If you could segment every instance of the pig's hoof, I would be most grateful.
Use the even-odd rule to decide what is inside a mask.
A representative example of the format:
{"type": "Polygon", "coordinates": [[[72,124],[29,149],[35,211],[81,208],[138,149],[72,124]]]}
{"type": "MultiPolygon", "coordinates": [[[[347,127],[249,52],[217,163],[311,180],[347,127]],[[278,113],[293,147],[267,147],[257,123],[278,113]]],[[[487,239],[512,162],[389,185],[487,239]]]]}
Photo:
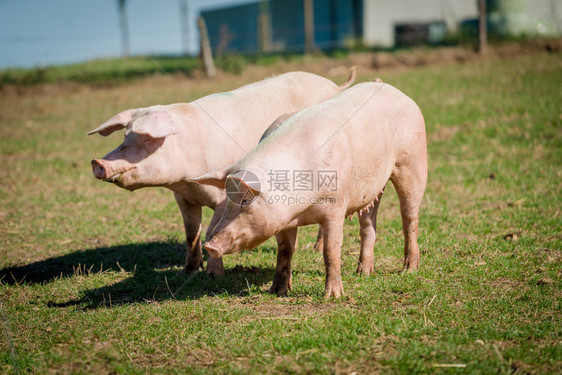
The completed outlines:
{"type": "Polygon", "coordinates": [[[268,289],[268,293],[275,294],[278,296],[282,296],[287,294],[289,289],[288,286],[284,285],[277,285],[274,284],[268,289]]]}
{"type": "Polygon", "coordinates": [[[200,263],[196,264],[198,263],[193,264],[193,263],[186,264],[184,267],[184,273],[188,274],[197,273],[203,267],[203,263],[201,260],[200,263]]]}
{"type": "Polygon", "coordinates": [[[329,283],[326,285],[325,292],[325,296],[324,294],[325,299],[335,298],[336,299],[340,298],[344,293],[342,284],[341,283],[329,283]]]}
{"type": "Polygon", "coordinates": [[[411,273],[416,272],[417,270],[417,268],[410,268],[404,267],[402,270],[402,274],[411,273]]]}
{"type": "Polygon", "coordinates": [[[416,271],[419,267],[419,259],[405,259],[403,268],[402,273],[407,273],[416,271]]]}
{"type": "Polygon", "coordinates": [[[371,275],[374,271],[374,264],[368,264],[359,262],[358,266],[357,267],[356,273],[360,275],[367,276],[371,275]]]}
{"type": "Polygon", "coordinates": [[[324,241],[320,240],[316,242],[314,246],[314,251],[320,253],[324,252],[323,251],[323,246],[324,248],[323,242],[324,241]]]}
{"type": "Polygon", "coordinates": [[[209,268],[207,268],[206,273],[209,276],[223,276],[224,274],[224,270],[220,270],[209,268]]]}
{"type": "Polygon", "coordinates": [[[207,267],[206,274],[210,276],[220,276],[224,275],[224,268],[222,258],[209,258],[207,262],[207,267]]]}
{"type": "Polygon", "coordinates": [[[279,296],[287,295],[288,291],[292,289],[292,281],[290,277],[287,283],[287,281],[276,281],[275,279],[272,285],[268,290],[268,293],[275,294],[279,296]]]}

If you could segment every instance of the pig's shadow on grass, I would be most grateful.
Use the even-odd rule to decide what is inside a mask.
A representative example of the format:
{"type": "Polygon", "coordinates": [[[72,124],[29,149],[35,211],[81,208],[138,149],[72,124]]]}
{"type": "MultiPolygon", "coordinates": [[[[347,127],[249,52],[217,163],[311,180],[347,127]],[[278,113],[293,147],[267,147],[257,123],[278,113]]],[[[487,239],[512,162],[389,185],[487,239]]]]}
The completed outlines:
{"type": "Polygon", "coordinates": [[[185,258],[185,244],[171,241],[169,242],[155,242],[79,250],[66,255],[51,258],[23,266],[0,269],[0,278],[4,284],[42,284],[52,282],[58,279],[70,278],[80,276],[93,279],[96,273],[113,272],[129,272],[129,276],[113,284],[83,291],[80,298],[62,303],[53,301],[49,305],[55,307],[79,306],[85,309],[123,305],[131,303],[161,301],[172,299],[184,300],[224,294],[244,295],[248,293],[248,287],[260,288],[273,280],[274,268],[262,268],[237,266],[233,269],[227,269],[222,277],[209,277],[203,272],[192,274],[185,274],[178,266],[182,266],[185,258]]]}

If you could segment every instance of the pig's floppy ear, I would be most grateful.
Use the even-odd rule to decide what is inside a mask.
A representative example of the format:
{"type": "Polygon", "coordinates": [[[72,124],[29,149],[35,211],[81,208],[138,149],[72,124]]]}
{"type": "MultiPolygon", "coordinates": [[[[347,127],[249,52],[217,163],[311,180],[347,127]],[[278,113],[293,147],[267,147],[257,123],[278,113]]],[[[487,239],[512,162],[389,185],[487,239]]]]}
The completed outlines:
{"type": "Polygon", "coordinates": [[[249,171],[245,170],[241,170],[227,176],[226,181],[227,192],[226,193],[229,200],[235,204],[241,206],[246,206],[252,203],[256,197],[260,195],[260,183],[256,175],[249,171]]]}
{"type": "Polygon", "coordinates": [[[132,120],[134,113],[134,109],[130,109],[125,111],[121,112],[102,124],[97,128],[89,132],[87,135],[91,135],[97,133],[105,137],[109,135],[115,131],[120,130],[126,127],[128,123],[132,120]]]}
{"type": "Polygon", "coordinates": [[[189,181],[197,182],[197,183],[205,185],[209,185],[217,187],[224,190],[226,183],[226,179],[230,170],[226,170],[222,170],[211,172],[197,178],[189,179],[189,181]]]}
{"type": "Polygon", "coordinates": [[[236,189],[242,192],[250,191],[253,195],[259,195],[261,191],[260,182],[255,174],[247,170],[241,170],[227,176],[227,184],[231,182],[235,185],[236,189]]]}
{"type": "Polygon", "coordinates": [[[163,138],[176,133],[175,126],[172,117],[165,111],[154,111],[134,121],[132,125],[132,131],[138,134],[147,135],[152,138],[163,138]]]}

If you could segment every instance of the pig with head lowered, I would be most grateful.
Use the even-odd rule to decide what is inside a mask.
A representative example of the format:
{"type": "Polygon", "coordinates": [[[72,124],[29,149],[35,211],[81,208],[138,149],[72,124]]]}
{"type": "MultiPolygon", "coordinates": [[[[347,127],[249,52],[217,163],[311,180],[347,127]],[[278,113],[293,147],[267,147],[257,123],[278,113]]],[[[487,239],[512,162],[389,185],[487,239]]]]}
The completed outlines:
{"type": "Polygon", "coordinates": [[[340,263],[344,221],[347,216],[359,212],[361,247],[357,271],[369,275],[373,270],[377,211],[387,180],[392,181],[399,198],[405,240],[404,255],[404,269],[408,271],[418,269],[420,255],[417,240],[419,211],[427,180],[427,152],[424,117],[415,102],[397,89],[387,84],[376,82],[360,83],[322,103],[298,112],[287,119],[249,153],[231,167],[201,176],[195,180],[202,184],[225,188],[228,199],[224,212],[203,246],[213,258],[245,249],[252,249],[271,236],[276,234],[279,245],[275,275],[270,292],[284,295],[291,287],[291,261],[295,246],[297,227],[317,223],[323,228],[323,253],[326,271],[325,297],[340,297],[343,292],[340,263]]]}
{"type": "MultiPolygon", "coordinates": [[[[217,214],[210,224],[208,230],[212,230],[225,207],[225,195],[223,190],[193,182],[191,178],[231,165],[257,144],[262,134],[275,119],[287,113],[291,113],[320,102],[335,95],[352,84],[356,72],[353,67],[348,81],[340,86],[325,78],[307,72],[290,72],[247,85],[232,91],[210,95],[188,103],[154,106],[123,111],[89,133],[107,136],[118,130],[125,129],[124,141],[119,147],[102,158],[91,160],[94,177],[132,191],[143,187],[162,186],[172,190],[182,215],[186,234],[187,250],[185,272],[197,272],[203,265],[203,261],[200,241],[202,206],[211,207],[217,214]]],[[[223,274],[222,259],[213,258],[208,261],[207,272],[211,274],[223,274]]]]}

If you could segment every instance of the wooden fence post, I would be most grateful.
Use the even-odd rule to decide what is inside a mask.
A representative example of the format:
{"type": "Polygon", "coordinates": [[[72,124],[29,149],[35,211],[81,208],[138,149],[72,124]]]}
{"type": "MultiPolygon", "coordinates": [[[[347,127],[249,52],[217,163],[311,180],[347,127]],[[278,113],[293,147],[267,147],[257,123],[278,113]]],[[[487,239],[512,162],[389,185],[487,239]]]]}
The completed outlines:
{"type": "Polygon", "coordinates": [[[180,0],[180,18],[181,30],[183,46],[183,51],[186,56],[189,54],[190,47],[189,34],[188,11],[188,0],[180,0]]]}
{"type": "Polygon", "coordinates": [[[305,39],[305,53],[311,53],[314,48],[314,7],[313,0],[304,0],[304,17],[305,39]]]}
{"type": "Polygon", "coordinates": [[[486,5],[486,0],[479,0],[479,24],[478,39],[479,37],[478,45],[478,49],[479,53],[483,55],[486,54],[487,48],[487,28],[486,5]]]}
{"type": "Polygon", "coordinates": [[[128,57],[130,53],[129,44],[129,33],[127,16],[126,11],[126,0],[118,0],[118,7],[120,27],[121,34],[122,50],[122,54],[124,57],[128,57]]]}
{"type": "Polygon", "coordinates": [[[258,25],[258,45],[260,52],[270,52],[272,48],[271,49],[272,40],[271,19],[270,15],[269,4],[267,1],[263,1],[259,4],[258,25]]]}
{"type": "Polygon", "coordinates": [[[209,78],[212,78],[216,76],[216,71],[212,55],[211,47],[205,22],[203,18],[199,17],[197,21],[201,39],[201,53],[206,73],[209,78]]]}

